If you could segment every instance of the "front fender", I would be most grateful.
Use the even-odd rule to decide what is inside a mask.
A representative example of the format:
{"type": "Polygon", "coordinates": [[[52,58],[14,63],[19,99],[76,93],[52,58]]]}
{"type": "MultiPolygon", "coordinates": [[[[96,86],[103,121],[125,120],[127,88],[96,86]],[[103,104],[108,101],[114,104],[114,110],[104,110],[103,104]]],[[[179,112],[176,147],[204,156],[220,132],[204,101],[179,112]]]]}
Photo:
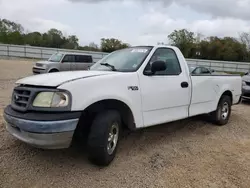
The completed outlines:
{"type": "Polygon", "coordinates": [[[137,129],[138,128],[143,126],[143,121],[141,109],[141,97],[140,90],[133,91],[128,89],[129,86],[137,86],[138,80],[136,73],[123,73],[125,74],[114,75],[110,75],[99,77],[95,77],[77,80],[61,85],[59,88],[67,90],[71,92],[72,96],[72,111],[82,111],[91,105],[97,102],[111,99],[120,101],[126,104],[130,109],[133,114],[137,129]]]}

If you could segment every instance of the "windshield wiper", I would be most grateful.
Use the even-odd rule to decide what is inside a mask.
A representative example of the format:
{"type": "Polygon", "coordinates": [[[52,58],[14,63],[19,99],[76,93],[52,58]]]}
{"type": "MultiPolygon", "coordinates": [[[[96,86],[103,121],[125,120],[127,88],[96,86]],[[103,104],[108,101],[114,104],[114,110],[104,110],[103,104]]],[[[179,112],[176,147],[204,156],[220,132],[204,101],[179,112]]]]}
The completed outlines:
{"type": "Polygon", "coordinates": [[[116,71],[116,70],[115,66],[112,65],[108,63],[101,63],[100,65],[106,66],[111,68],[113,70],[111,71],[116,71]]]}

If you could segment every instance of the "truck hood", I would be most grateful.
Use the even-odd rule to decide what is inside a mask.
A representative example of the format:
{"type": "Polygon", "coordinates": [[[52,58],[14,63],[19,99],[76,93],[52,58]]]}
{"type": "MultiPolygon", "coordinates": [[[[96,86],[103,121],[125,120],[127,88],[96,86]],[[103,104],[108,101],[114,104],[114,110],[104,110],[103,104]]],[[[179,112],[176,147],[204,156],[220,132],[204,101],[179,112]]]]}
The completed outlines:
{"type": "Polygon", "coordinates": [[[41,86],[45,86],[56,87],[65,83],[76,80],[81,79],[83,79],[98,76],[108,75],[113,74],[117,74],[116,72],[104,71],[72,71],[70,72],[65,72],[49,73],[45,74],[37,75],[30,76],[19,80],[15,83],[20,84],[28,85],[41,86]]]}
{"type": "Polygon", "coordinates": [[[50,61],[38,61],[36,62],[35,61],[35,65],[36,63],[40,64],[45,64],[54,63],[50,61]]]}

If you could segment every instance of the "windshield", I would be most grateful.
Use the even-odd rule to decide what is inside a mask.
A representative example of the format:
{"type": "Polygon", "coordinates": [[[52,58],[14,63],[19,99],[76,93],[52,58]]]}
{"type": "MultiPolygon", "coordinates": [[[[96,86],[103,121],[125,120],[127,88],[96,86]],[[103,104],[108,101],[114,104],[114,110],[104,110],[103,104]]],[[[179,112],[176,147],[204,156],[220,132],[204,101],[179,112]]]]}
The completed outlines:
{"type": "Polygon", "coordinates": [[[128,48],[116,51],[108,55],[98,62],[91,67],[90,70],[110,70],[124,72],[133,72],[137,70],[141,65],[151,51],[152,47],[130,47],[132,48],[128,48]]]}
{"type": "Polygon", "coordinates": [[[55,53],[57,54],[54,54],[50,57],[48,61],[53,62],[60,62],[63,56],[63,54],[59,53],[55,53]]]}

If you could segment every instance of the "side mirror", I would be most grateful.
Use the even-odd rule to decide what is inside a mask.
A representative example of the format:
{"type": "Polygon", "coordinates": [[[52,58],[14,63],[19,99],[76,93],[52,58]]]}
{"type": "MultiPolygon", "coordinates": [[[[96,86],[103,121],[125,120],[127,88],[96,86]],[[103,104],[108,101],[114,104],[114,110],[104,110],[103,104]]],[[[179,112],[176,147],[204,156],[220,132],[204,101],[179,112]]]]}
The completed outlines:
{"type": "Polygon", "coordinates": [[[247,72],[243,75],[248,75],[250,73],[248,72],[247,72]]]}
{"type": "Polygon", "coordinates": [[[148,70],[144,72],[144,74],[150,76],[150,75],[154,75],[156,73],[154,72],[163,71],[167,69],[166,63],[163,61],[156,61],[154,62],[153,62],[151,66],[151,70],[148,70]]]}
{"type": "Polygon", "coordinates": [[[166,68],[166,63],[163,61],[156,61],[152,63],[151,67],[151,71],[154,75],[155,72],[162,71],[166,70],[167,66],[166,68]]]}

